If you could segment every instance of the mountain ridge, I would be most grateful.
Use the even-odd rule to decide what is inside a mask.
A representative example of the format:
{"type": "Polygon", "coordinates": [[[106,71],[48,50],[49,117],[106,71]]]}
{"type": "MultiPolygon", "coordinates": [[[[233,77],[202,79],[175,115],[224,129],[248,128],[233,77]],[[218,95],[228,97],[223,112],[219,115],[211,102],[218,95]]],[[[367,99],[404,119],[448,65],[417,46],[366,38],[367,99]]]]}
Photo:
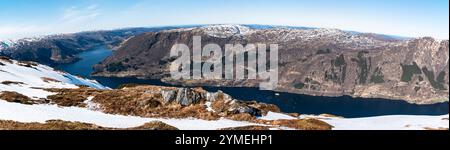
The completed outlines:
{"type": "Polygon", "coordinates": [[[46,65],[55,66],[59,64],[72,63],[80,59],[75,55],[83,51],[88,50],[97,46],[106,45],[110,48],[114,49],[127,39],[131,37],[142,33],[162,30],[175,27],[144,28],[138,27],[136,28],[125,28],[114,30],[109,30],[87,31],[75,33],[50,35],[31,38],[26,38],[15,40],[0,41],[0,56],[5,56],[16,60],[27,61],[35,61],[46,65]]]}
{"type": "Polygon", "coordinates": [[[239,25],[214,25],[210,26],[184,29],[168,30],[146,33],[133,37],[126,42],[111,56],[95,67],[96,71],[95,75],[102,76],[131,77],[159,79],[169,83],[195,86],[206,85],[235,86],[256,87],[256,81],[248,81],[240,82],[221,80],[217,81],[201,80],[174,81],[169,78],[168,66],[170,64],[169,53],[170,47],[176,43],[184,43],[191,47],[192,36],[202,36],[203,43],[217,43],[222,47],[228,43],[255,43],[278,44],[280,55],[280,85],[278,91],[288,92],[312,95],[331,96],[337,96],[348,95],[356,97],[375,98],[402,99],[411,103],[426,104],[448,101],[448,66],[448,40],[437,40],[428,37],[402,40],[381,37],[370,34],[357,34],[335,29],[292,29],[286,28],[252,29],[239,25]],[[414,71],[411,67],[419,69],[414,71]]]}
{"type": "Polygon", "coordinates": [[[365,33],[353,31],[349,31],[334,29],[321,28],[272,25],[246,24],[207,24],[205,25],[187,25],[171,26],[149,27],[137,27],[123,28],[108,30],[85,31],[74,33],[48,35],[35,37],[24,38],[13,40],[0,40],[0,55],[10,57],[17,60],[30,61],[34,61],[53,66],[66,63],[73,63],[79,59],[75,55],[83,51],[94,47],[97,45],[109,45],[110,48],[115,49],[123,42],[130,37],[149,32],[156,32],[165,30],[176,29],[184,30],[202,27],[203,28],[213,26],[240,26],[253,29],[293,29],[316,30],[335,30],[357,35],[364,35],[368,37],[375,37],[379,39],[390,40],[407,40],[412,38],[401,37],[382,34],[370,33],[365,33]]]}
{"type": "MultiPolygon", "coordinates": [[[[280,65],[282,69],[280,73],[281,78],[279,91],[313,95],[334,96],[347,95],[361,97],[397,99],[404,99],[412,103],[424,104],[448,101],[448,67],[448,40],[439,40],[429,37],[403,39],[380,34],[364,33],[334,29],[299,27],[227,24],[218,24],[214,25],[203,25],[181,26],[149,28],[129,28],[116,30],[96,31],[57,35],[47,37],[22,39],[15,43],[11,41],[2,42],[0,55],[7,56],[18,60],[33,61],[52,66],[64,63],[71,63],[78,60],[76,54],[93,47],[106,44],[111,48],[118,49],[115,54],[96,66],[96,76],[107,76],[149,78],[161,79],[169,83],[202,85],[206,85],[198,81],[188,82],[170,81],[167,77],[168,73],[164,68],[168,63],[167,53],[174,41],[189,43],[191,37],[195,35],[201,35],[204,41],[217,43],[222,46],[230,42],[242,43],[257,42],[270,44],[275,43],[280,45],[281,53],[280,65]],[[145,58],[133,59],[140,56],[149,56],[145,58]],[[156,51],[150,55],[147,51],[156,51]],[[156,44],[149,45],[149,40],[156,44]],[[112,63],[116,66],[111,68],[112,63]]],[[[239,83],[231,81],[204,81],[207,85],[236,86],[255,87],[255,81],[239,83]]]]}

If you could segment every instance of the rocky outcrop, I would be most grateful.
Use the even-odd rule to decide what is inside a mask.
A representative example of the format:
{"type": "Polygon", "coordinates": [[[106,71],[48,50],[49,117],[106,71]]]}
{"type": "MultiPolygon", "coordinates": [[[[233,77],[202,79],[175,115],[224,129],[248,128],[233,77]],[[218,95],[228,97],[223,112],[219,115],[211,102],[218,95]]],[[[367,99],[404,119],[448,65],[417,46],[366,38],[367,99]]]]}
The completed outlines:
{"type": "Polygon", "coordinates": [[[177,43],[183,43],[192,48],[193,36],[202,36],[202,43],[215,43],[221,45],[223,50],[226,43],[238,43],[242,44],[253,43],[279,44],[279,82],[277,91],[324,96],[337,96],[348,95],[356,97],[376,98],[399,99],[418,104],[427,104],[448,101],[449,90],[448,73],[449,57],[448,40],[439,41],[432,38],[400,39],[382,35],[349,32],[333,29],[274,28],[256,29],[247,26],[233,25],[217,25],[212,26],[147,33],[134,37],[123,44],[114,55],[108,58],[95,67],[97,76],[133,77],[159,79],[169,83],[194,86],[209,85],[255,87],[259,82],[255,80],[238,81],[230,80],[171,80],[169,73],[169,65],[174,60],[169,57],[171,47],[177,43]]]}
{"type": "Polygon", "coordinates": [[[223,117],[230,117],[239,114],[248,114],[253,117],[263,116],[269,112],[280,112],[280,110],[276,105],[261,103],[254,101],[242,101],[234,99],[230,96],[220,91],[216,92],[209,92],[199,88],[181,88],[153,86],[137,86],[135,87],[126,87],[121,89],[109,90],[98,90],[90,88],[68,89],[46,89],[49,91],[57,94],[48,96],[46,102],[66,107],[74,106],[92,108],[109,113],[125,115],[133,115],[147,117],[164,117],[177,118],[194,117],[202,119],[213,120],[223,117]],[[91,96],[89,103],[85,101],[91,96]],[[88,107],[94,105],[97,107],[88,107]]]}
{"type": "Polygon", "coordinates": [[[188,88],[181,88],[177,90],[177,94],[175,98],[176,99],[168,99],[164,101],[170,102],[174,101],[174,102],[179,104],[183,106],[187,106],[193,104],[198,104],[203,99],[205,99],[205,95],[202,93],[197,92],[192,89],[188,88]]]}

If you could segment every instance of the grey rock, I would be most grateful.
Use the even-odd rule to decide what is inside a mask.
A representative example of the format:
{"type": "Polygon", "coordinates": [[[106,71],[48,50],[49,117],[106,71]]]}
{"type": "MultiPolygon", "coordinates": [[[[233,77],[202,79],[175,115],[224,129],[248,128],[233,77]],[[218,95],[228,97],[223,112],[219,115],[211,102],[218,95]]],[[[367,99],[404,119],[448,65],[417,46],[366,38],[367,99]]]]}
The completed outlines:
{"type": "Polygon", "coordinates": [[[170,90],[161,90],[161,94],[163,98],[163,100],[165,104],[170,103],[174,101],[177,95],[175,94],[177,94],[176,91],[170,90]]]}
{"type": "Polygon", "coordinates": [[[177,95],[175,99],[175,102],[184,106],[187,106],[193,104],[199,104],[204,97],[205,97],[203,94],[196,92],[190,88],[179,88],[177,92],[176,91],[177,95]]]}
{"type": "Polygon", "coordinates": [[[206,101],[213,102],[217,100],[222,98],[227,102],[228,102],[233,99],[232,98],[231,96],[227,94],[222,91],[218,90],[220,91],[213,93],[208,92],[205,97],[206,97],[206,101]]]}
{"type": "Polygon", "coordinates": [[[261,111],[261,110],[251,107],[247,106],[243,106],[245,107],[240,107],[236,110],[240,113],[247,113],[253,116],[262,116],[261,111]]]}

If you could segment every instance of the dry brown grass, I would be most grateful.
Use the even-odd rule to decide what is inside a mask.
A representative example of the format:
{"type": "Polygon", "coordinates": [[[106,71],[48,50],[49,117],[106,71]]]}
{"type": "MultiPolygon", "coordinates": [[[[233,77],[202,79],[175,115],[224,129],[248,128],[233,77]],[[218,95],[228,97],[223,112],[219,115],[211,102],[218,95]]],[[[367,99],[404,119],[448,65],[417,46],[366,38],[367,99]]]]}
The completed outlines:
{"type": "Polygon", "coordinates": [[[343,117],[330,114],[321,114],[318,116],[322,117],[335,118],[345,118],[343,117]]]}
{"type": "Polygon", "coordinates": [[[257,118],[256,117],[246,113],[241,113],[239,114],[235,114],[227,117],[228,119],[238,121],[253,121],[257,118]]]}
{"type": "MultiPolygon", "coordinates": [[[[182,118],[186,118],[190,117],[208,120],[216,120],[222,117],[228,117],[235,120],[246,120],[244,121],[254,120],[255,118],[248,114],[237,114],[229,112],[228,111],[231,106],[228,102],[220,98],[211,104],[215,112],[211,112],[207,111],[204,102],[195,105],[185,106],[175,103],[164,104],[163,98],[160,92],[162,89],[167,90],[175,90],[177,88],[153,86],[133,86],[122,89],[108,90],[97,90],[85,87],[82,87],[78,89],[45,89],[49,91],[57,93],[57,94],[46,97],[52,103],[62,106],[73,106],[84,107],[86,106],[85,102],[89,96],[93,96],[92,102],[100,105],[100,110],[106,113],[113,114],[128,115],[146,117],[182,118]]],[[[278,112],[279,110],[277,106],[253,102],[239,102],[239,105],[243,105],[253,107],[278,112]]],[[[202,88],[196,88],[192,91],[199,92],[205,92],[202,88]]]]}
{"type": "Polygon", "coordinates": [[[443,127],[435,128],[426,127],[423,129],[428,130],[449,130],[449,128],[441,128],[443,127]]]}
{"type": "Polygon", "coordinates": [[[4,91],[0,93],[0,99],[10,102],[25,104],[31,105],[29,104],[33,104],[37,103],[30,98],[26,96],[16,92],[6,91],[4,91]]]}
{"type": "Polygon", "coordinates": [[[158,97],[155,95],[133,91],[117,90],[113,90],[111,91],[105,91],[96,95],[93,100],[93,102],[101,104],[102,110],[107,113],[117,114],[130,115],[141,116],[145,116],[150,113],[149,109],[156,108],[162,104],[158,101],[158,97]]]}
{"type": "Polygon", "coordinates": [[[0,120],[0,130],[178,130],[178,129],[174,127],[159,121],[156,121],[150,122],[140,126],[132,128],[126,128],[122,129],[116,128],[109,128],[98,126],[93,124],[78,122],[73,122],[58,120],[50,120],[43,123],[31,122],[33,123],[23,123],[14,121],[6,120],[0,120]]]}
{"type": "Polygon", "coordinates": [[[205,106],[202,104],[187,106],[182,106],[178,104],[169,104],[163,105],[162,100],[163,99],[160,93],[154,92],[159,90],[159,87],[147,86],[138,87],[116,90],[97,90],[83,87],[78,89],[47,89],[48,91],[58,93],[47,97],[51,102],[60,106],[72,106],[85,107],[85,102],[89,96],[93,96],[92,102],[100,104],[101,110],[106,113],[113,114],[128,115],[146,117],[156,117],[179,118],[186,118],[191,117],[208,120],[216,120],[220,117],[217,114],[207,111],[205,106]]]}
{"type": "Polygon", "coordinates": [[[45,77],[41,77],[42,80],[47,83],[56,82],[58,83],[62,81],[60,81],[52,78],[45,77]]]}
{"type": "Polygon", "coordinates": [[[83,102],[87,100],[88,97],[100,92],[102,91],[94,89],[88,88],[79,88],[77,89],[47,89],[47,91],[54,92],[58,94],[48,96],[47,99],[51,101],[51,102],[60,106],[64,106],[68,107],[71,106],[75,106],[84,107],[85,105],[83,102]]]}
{"type": "Polygon", "coordinates": [[[260,126],[252,125],[250,126],[237,127],[223,128],[218,130],[270,130],[270,127],[268,126],[260,126]]]}
{"type": "Polygon", "coordinates": [[[278,120],[274,121],[274,124],[282,126],[289,127],[302,130],[331,130],[332,128],[332,126],[322,121],[315,119],[299,119],[295,120],[278,120]]]}
{"type": "Polygon", "coordinates": [[[224,101],[226,100],[220,99],[218,100],[217,100],[211,103],[211,108],[216,111],[219,112],[225,112],[227,110],[228,106],[228,104],[224,101]]]}
{"type": "Polygon", "coordinates": [[[220,118],[218,115],[212,112],[210,112],[206,110],[204,105],[193,105],[182,108],[180,112],[171,113],[174,114],[168,117],[176,117],[176,118],[180,117],[182,118],[193,117],[206,120],[216,120],[220,118]]]}
{"type": "Polygon", "coordinates": [[[251,106],[255,108],[259,109],[263,112],[261,113],[265,115],[269,112],[281,112],[280,108],[278,106],[271,104],[259,103],[255,101],[252,101],[251,104],[248,105],[251,106]]]}
{"type": "Polygon", "coordinates": [[[9,58],[4,56],[0,56],[0,61],[6,62],[11,64],[14,62],[9,58]]]}
{"type": "Polygon", "coordinates": [[[211,112],[208,112],[203,104],[194,105],[186,106],[182,106],[178,104],[163,104],[163,99],[160,93],[153,93],[148,91],[156,91],[154,90],[146,90],[137,87],[133,88],[130,88],[118,90],[106,91],[99,93],[93,98],[93,102],[101,105],[102,110],[106,113],[126,115],[140,116],[145,117],[154,117],[177,118],[186,118],[191,117],[208,120],[215,120],[219,119],[219,116],[211,112]]]}
{"type": "Polygon", "coordinates": [[[129,130],[179,130],[178,128],[171,126],[160,121],[153,121],[155,122],[150,122],[138,127],[133,128],[129,128],[129,130]]]}
{"type": "MultiPolygon", "coordinates": [[[[239,105],[243,105],[247,106],[260,110],[262,115],[266,115],[269,112],[281,112],[279,108],[275,105],[271,104],[259,103],[255,101],[238,101],[239,105]]],[[[228,102],[222,99],[218,98],[219,99],[211,103],[211,105],[212,109],[218,112],[226,113],[223,115],[230,115],[227,113],[230,108],[231,106],[232,108],[232,104],[229,103],[231,102],[228,102]]]]}
{"type": "Polygon", "coordinates": [[[29,61],[18,61],[17,65],[25,67],[33,68],[34,67],[39,65],[35,62],[29,61]]]}
{"type": "Polygon", "coordinates": [[[300,130],[331,130],[333,126],[330,125],[325,122],[315,119],[295,119],[291,120],[282,119],[278,120],[257,120],[254,122],[270,125],[279,126],[292,128],[300,130]]]}
{"type": "Polygon", "coordinates": [[[117,87],[117,89],[131,88],[140,86],[144,86],[141,84],[132,83],[128,83],[126,84],[122,84],[117,87]]]}
{"type": "Polygon", "coordinates": [[[8,121],[0,120],[0,130],[101,130],[108,129],[102,127],[91,124],[76,122],[72,122],[57,120],[51,120],[45,122],[47,123],[35,123],[37,122],[29,123],[22,123],[14,121],[8,121]]]}
{"type": "MultiPolygon", "coordinates": [[[[170,88],[153,86],[137,86],[120,89],[112,90],[97,90],[84,87],[77,89],[47,89],[58,94],[47,97],[53,103],[63,106],[71,106],[86,107],[84,102],[89,96],[93,96],[92,102],[99,104],[101,111],[110,114],[137,116],[153,118],[194,118],[206,120],[217,120],[223,117],[229,119],[239,121],[244,121],[278,127],[286,127],[303,130],[330,130],[332,126],[322,121],[315,119],[274,120],[276,121],[265,120],[261,120],[250,114],[244,113],[229,112],[229,109],[238,106],[246,106],[256,108],[262,110],[263,114],[269,111],[280,112],[279,108],[274,105],[254,102],[235,102],[232,104],[228,101],[219,98],[211,104],[211,106],[215,112],[211,112],[206,109],[204,102],[200,102],[200,104],[185,106],[175,103],[163,104],[164,101],[160,92],[161,89],[168,90],[174,90],[174,88],[170,88]]],[[[205,92],[199,88],[197,92],[205,92]]],[[[288,114],[294,116],[300,116],[297,114],[288,114]]]]}
{"type": "Polygon", "coordinates": [[[14,81],[2,81],[1,84],[8,85],[22,85],[26,83],[14,81]]]}
{"type": "Polygon", "coordinates": [[[288,115],[296,118],[300,116],[300,114],[296,113],[285,113],[288,115]]]}

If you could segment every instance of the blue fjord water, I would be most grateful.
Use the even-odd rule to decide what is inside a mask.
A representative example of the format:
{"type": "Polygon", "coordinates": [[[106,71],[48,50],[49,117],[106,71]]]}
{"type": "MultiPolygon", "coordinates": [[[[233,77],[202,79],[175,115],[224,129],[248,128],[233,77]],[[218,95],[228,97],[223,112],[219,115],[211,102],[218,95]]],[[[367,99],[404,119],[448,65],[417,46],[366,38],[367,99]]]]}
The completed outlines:
{"type": "MultiPolygon", "coordinates": [[[[429,105],[420,105],[410,104],[406,102],[397,100],[378,99],[358,98],[353,98],[348,96],[334,97],[312,96],[307,95],[268,91],[262,91],[257,88],[227,87],[202,87],[206,90],[214,92],[220,90],[228,94],[237,99],[244,100],[256,100],[260,102],[275,104],[284,112],[293,112],[301,114],[321,114],[326,113],[341,116],[348,118],[377,116],[382,115],[441,115],[449,113],[449,102],[429,105]]],[[[93,71],[93,66],[112,54],[113,52],[104,46],[100,46],[93,49],[82,52],[78,56],[83,59],[75,63],[62,65],[58,66],[57,68],[72,74],[96,80],[106,86],[113,88],[117,87],[122,84],[128,83],[147,84],[153,85],[172,86],[157,80],[144,80],[133,78],[123,78],[93,77],[90,75],[93,71]]]]}

